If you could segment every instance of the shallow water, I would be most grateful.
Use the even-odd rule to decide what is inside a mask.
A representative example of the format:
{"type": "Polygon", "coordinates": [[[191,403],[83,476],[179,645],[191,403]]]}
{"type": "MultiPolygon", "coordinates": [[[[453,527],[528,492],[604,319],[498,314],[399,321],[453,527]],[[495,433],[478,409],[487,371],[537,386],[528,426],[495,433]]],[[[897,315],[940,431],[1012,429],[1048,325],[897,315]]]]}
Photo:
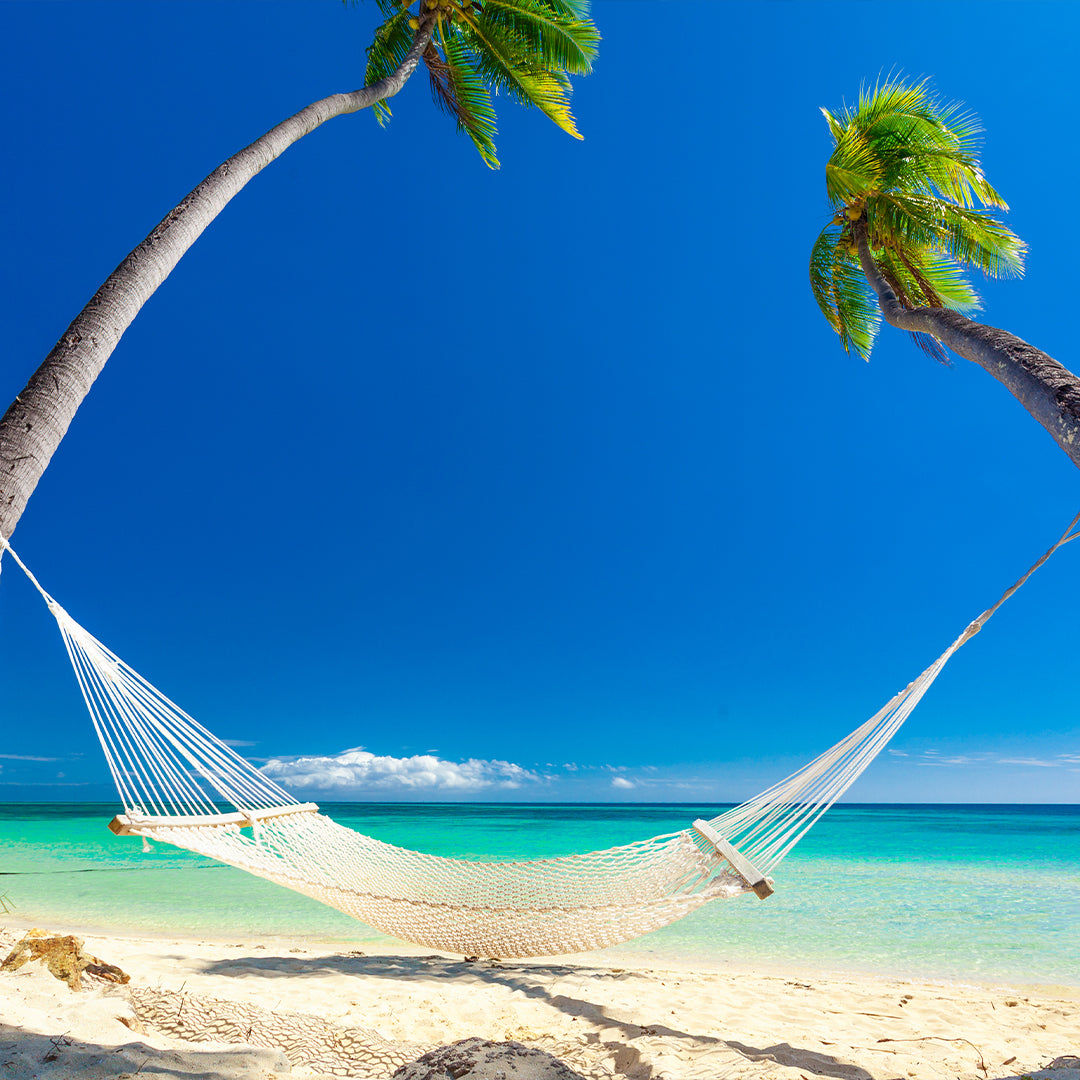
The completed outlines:
{"type": "MultiPolygon", "coordinates": [[[[661,960],[820,968],[952,978],[1080,985],[1080,806],[848,805],[832,809],[774,873],[778,892],[763,903],[751,897],[714,903],[665,929],[608,952],[661,960]]],[[[355,944],[388,941],[381,934],[307,898],[198,856],[154,843],[146,854],[139,839],[114,837],[105,826],[117,809],[111,804],[6,804],[0,804],[0,924],[5,904],[18,919],[55,927],[70,926],[211,937],[297,937],[355,944]]],[[[458,857],[538,857],[592,850],[683,828],[697,817],[713,817],[725,807],[680,805],[338,804],[321,807],[339,822],[393,844],[458,857]]]]}

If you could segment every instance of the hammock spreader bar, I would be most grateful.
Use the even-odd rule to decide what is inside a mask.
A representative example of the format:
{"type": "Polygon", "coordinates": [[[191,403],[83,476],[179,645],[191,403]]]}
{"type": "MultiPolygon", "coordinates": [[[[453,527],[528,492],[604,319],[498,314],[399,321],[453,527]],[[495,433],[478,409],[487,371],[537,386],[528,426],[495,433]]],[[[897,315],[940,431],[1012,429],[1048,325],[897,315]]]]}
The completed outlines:
{"type": "Polygon", "coordinates": [[[115,833],[156,839],[220,860],[319,900],[399,938],[451,952],[509,958],[585,951],[627,940],[677,920],[711,900],[752,892],[764,899],[774,890],[770,872],[884,748],[952,657],[1058,548],[1078,537],[1079,514],[1059,540],[992,606],[969,625],[938,659],[866,722],[784,781],[709,821],[697,820],[686,830],[603,851],[551,859],[489,863],[439,857],[394,847],[335,824],[312,803],[300,803],[162,694],[74,620],[42,587],[2,536],[0,552],[9,551],[54,615],[125,810],[109,824],[115,833]]]}
{"type": "Polygon", "coordinates": [[[708,842],[732,867],[745,884],[751,890],[761,899],[765,899],[774,893],[774,882],[763,874],[731,844],[726,840],[706,821],[699,819],[693,822],[692,828],[708,842]]]}
{"type": "Polygon", "coordinates": [[[309,802],[260,810],[239,811],[232,813],[212,815],[194,815],[186,817],[162,816],[116,815],[109,823],[108,827],[115,835],[140,835],[157,826],[166,826],[172,828],[189,826],[234,825],[241,827],[253,827],[259,822],[296,813],[318,812],[318,804],[309,802]]]}

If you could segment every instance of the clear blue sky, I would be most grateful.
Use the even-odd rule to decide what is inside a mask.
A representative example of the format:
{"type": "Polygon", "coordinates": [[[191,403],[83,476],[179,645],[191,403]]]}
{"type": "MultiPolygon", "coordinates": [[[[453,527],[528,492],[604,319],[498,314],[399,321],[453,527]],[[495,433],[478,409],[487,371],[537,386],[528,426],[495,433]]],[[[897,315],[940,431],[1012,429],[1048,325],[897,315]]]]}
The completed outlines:
{"type": "MultiPolygon", "coordinates": [[[[228,207],[143,310],[85,403],[21,521],[15,547],[70,612],[206,725],[256,759],[307,756],[310,778],[336,767],[352,784],[297,791],[318,798],[725,800],[751,795],[837,740],[918,673],[1056,537],[1080,506],[1080,474],[1002,388],[970,365],[938,366],[886,327],[870,365],[844,354],[807,287],[808,250],[828,215],[822,175],[830,146],[819,106],[836,107],[883,71],[932,76],[941,93],[975,108],[987,129],[983,160],[1031,251],[1026,279],[985,285],[985,321],[1011,329],[1076,369],[1074,218],[1055,207],[1080,170],[1073,103],[1080,11],[1067,4],[734,4],[606,2],[594,8],[604,39],[594,75],[577,83],[574,104],[584,143],[504,101],[500,111],[501,172],[491,172],[434,106],[420,77],[399,96],[387,131],[367,113],[335,120],[288,151],[228,207]]],[[[3,404],[9,402],[98,284],[183,194],[224,158],[310,100],[359,86],[376,7],[313,3],[0,4],[3,404]]],[[[1080,545],[1064,549],[956,660],[850,797],[862,801],[1079,801],[1080,545]]],[[[8,559],[0,587],[0,798],[108,797],[107,774],[51,618],[8,559]]]]}

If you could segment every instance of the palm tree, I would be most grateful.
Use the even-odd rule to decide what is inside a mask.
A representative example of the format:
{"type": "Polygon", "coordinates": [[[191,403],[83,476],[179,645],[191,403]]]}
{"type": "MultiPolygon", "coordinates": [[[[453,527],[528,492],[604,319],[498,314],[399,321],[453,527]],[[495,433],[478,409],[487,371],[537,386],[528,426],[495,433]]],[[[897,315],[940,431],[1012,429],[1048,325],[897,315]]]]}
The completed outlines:
{"type": "Polygon", "coordinates": [[[30,497],[95,379],[143,305],[227,203],[259,172],[293,144],[331,118],[374,106],[381,123],[389,118],[388,99],[398,93],[422,60],[427,68],[436,102],[455,117],[458,129],[468,134],[489,166],[498,167],[493,140],[495,126],[489,91],[503,92],[523,104],[534,105],[571,134],[580,138],[569,110],[569,74],[588,74],[600,37],[588,14],[588,0],[420,0],[418,13],[410,12],[409,0],[377,0],[385,18],[369,48],[365,87],[354,92],[334,94],[307,106],[228,159],[192,190],[119,265],[76,317],[0,421],[0,536],[11,537],[30,497]]]}
{"type": "Polygon", "coordinates": [[[882,315],[889,324],[909,331],[929,354],[947,361],[943,346],[974,362],[1005,385],[1080,468],[1080,380],[1057,361],[1011,333],[973,321],[963,313],[978,310],[980,301],[963,270],[972,266],[991,276],[1022,274],[1026,246],[994,213],[1009,208],[984,177],[976,155],[979,128],[973,115],[937,99],[926,81],[911,84],[892,78],[860,93],[858,104],[837,114],[822,109],[835,146],[826,166],[826,192],[835,214],[814,243],[809,266],[813,295],[845,348],[868,360],[882,315]]]}

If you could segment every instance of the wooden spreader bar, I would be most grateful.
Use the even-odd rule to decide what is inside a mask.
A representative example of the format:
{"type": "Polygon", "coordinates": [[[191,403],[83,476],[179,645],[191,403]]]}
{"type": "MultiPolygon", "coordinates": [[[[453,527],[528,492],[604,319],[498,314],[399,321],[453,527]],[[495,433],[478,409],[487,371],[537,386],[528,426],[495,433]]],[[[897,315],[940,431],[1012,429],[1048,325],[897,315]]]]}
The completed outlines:
{"type": "Polygon", "coordinates": [[[744,882],[761,900],[773,894],[774,890],[772,879],[765,876],[744,856],[705,821],[700,819],[693,822],[693,829],[714,847],[717,853],[725,859],[744,882]]]}
{"type": "Polygon", "coordinates": [[[187,827],[228,825],[232,824],[249,827],[262,820],[298,813],[317,812],[319,808],[314,802],[287,806],[212,815],[170,816],[140,816],[118,815],[109,822],[109,829],[117,835],[139,835],[143,829],[152,829],[156,827],[187,827]]]}

